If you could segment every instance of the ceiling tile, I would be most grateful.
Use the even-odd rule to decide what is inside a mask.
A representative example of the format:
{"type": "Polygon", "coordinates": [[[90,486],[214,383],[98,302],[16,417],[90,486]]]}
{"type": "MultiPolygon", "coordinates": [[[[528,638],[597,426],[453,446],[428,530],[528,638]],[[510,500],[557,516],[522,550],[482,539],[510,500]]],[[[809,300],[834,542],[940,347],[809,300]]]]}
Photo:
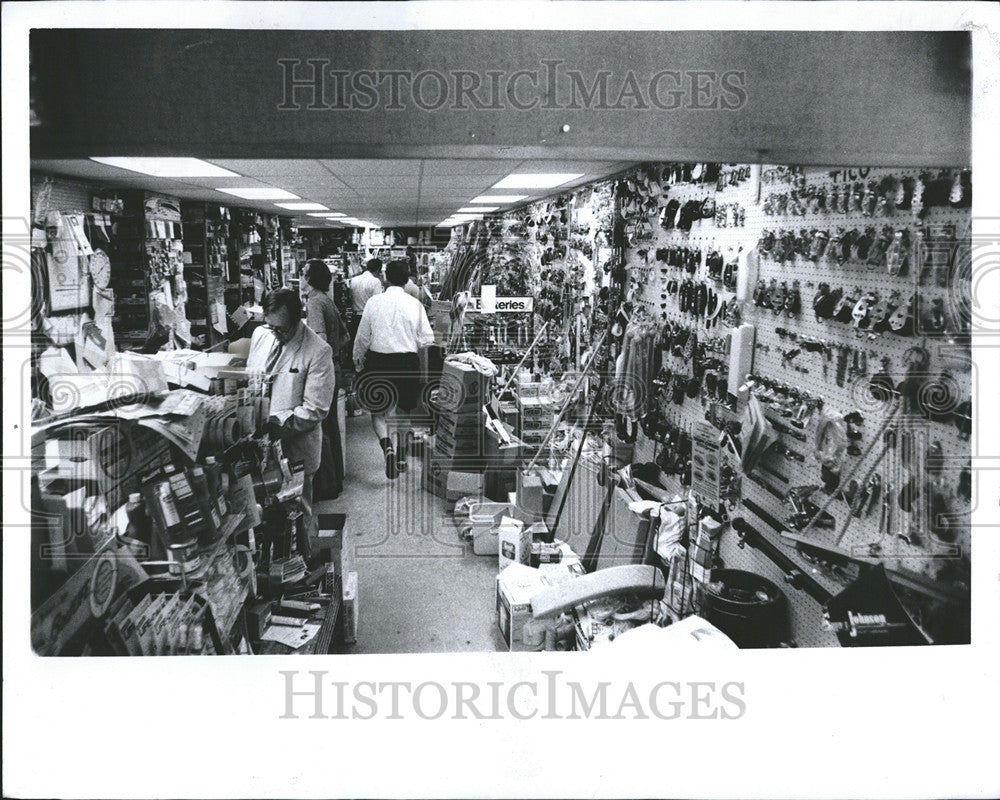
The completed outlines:
{"type": "Polygon", "coordinates": [[[320,161],[313,159],[239,159],[233,160],[213,159],[208,161],[245,176],[260,178],[267,180],[277,177],[301,176],[306,177],[325,172],[320,161]]]}
{"type": "Polygon", "coordinates": [[[439,175],[494,175],[503,176],[514,170],[519,165],[520,161],[461,159],[443,159],[439,160],[427,159],[424,163],[424,176],[439,175]]]}
{"type": "Polygon", "coordinates": [[[372,190],[385,190],[403,188],[410,190],[415,196],[419,181],[419,176],[415,175],[345,175],[342,180],[355,191],[363,193],[372,190]]]}
{"type": "Polygon", "coordinates": [[[429,176],[425,174],[420,182],[423,187],[467,190],[478,193],[483,189],[493,185],[498,180],[505,176],[498,174],[490,174],[478,176],[469,174],[443,175],[435,175],[429,176]]]}
{"type": "Polygon", "coordinates": [[[273,178],[274,184],[293,191],[298,188],[314,191],[318,190],[344,194],[353,194],[354,190],[338,179],[324,172],[316,177],[293,176],[283,179],[273,178]]]}
{"type": "Polygon", "coordinates": [[[617,162],[603,161],[542,160],[522,161],[516,165],[516,169],[511,168],[508,172],[527,173],[573,173],[606,175],[616,170],[617,162]]]}
{"type": "Polygon", "coordinates": [[[198,188],[213,189],[221,187],[242,187],[275,188],[288,189],[279,182],[246,177],[226,178],[185,178],[180,180],[187,186],[198,188]]]}
{"type": "Polygon", "coordinates": [[[323,165],[335,175],[418,175],[420,171],[420,159],[339,159],[337,160],[322,160],[323,165]]]}

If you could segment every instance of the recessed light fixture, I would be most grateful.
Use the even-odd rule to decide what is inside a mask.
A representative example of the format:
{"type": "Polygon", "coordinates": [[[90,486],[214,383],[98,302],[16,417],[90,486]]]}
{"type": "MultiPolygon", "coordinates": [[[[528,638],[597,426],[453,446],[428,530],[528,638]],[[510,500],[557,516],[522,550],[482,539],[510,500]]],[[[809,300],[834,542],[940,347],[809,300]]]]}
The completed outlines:
{"type": "Polygon", "coordinates": [[[471,206],[458,209],[458,213],[490,213],[499,210],[499,206],[485,206],[481,207],[475,206],[471,206]]]}
{"type": "Polygon", "coordinates": [[[500,195],[481,195],[469,201],[470,203],[483,204],[494,204],[498,203],[502,204],[518,202],[527,199],[530,195],[512,195],[508,196],[500,195]]]}
{"type": "Polygon", "coordinates": [[[582,177],[583,173],[515,173],[509,175],[494,185],[492,189],[544,189],[556,187],[582,177]]]}
{"type": "Polygon", "coordinates": [[[298,211],[329,211],[328,207],[322,204],[314,202],[303,201],[299,202],[276,203],[275,205],[281,208],[298,211]]]}
{"type": "Polygon", "coordinates": [[[103,164],[156,177],[241,177],[239,174],[196,158],[179,157],[173,158],[137,157],[91,157],[90,160],[103,164]]]}
{"type": "Polygon", "coordinates": [[[226,188],[217,188],[216,191],[228,194],[249,200],[301,200],[298,196],[281,189],[270,187],[228,187],[226,188]]]}
{"type": "Polygon", "coordinates": [[[314,213],[309,213],[308,216],[313,217],[332,219],[337,218],[341,218],[346,219],[347,215],[343,213],[339,212],[316,212],[314,213]]]}

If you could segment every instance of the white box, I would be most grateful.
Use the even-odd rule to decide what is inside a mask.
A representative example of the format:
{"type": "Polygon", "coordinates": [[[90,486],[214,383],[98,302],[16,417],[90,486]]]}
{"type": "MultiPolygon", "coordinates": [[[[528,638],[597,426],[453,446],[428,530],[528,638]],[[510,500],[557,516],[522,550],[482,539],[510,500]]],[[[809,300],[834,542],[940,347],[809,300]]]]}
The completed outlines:
{"type": "Polygon", "coordinates": [[[496,590],[496,618],[498,627],[509,650],[520,651],[542,649],[536,646],[530,647],[525,645],[522,634],[526,623],[530,623],[532,615],[530,598],[549,585],[541,573],[537,570],[521,564],[512,564],[504,569],[497,577],[496,590]]]}
{"type": "Polygon", "coordinates": [[[499,569],[503,569],[511,564],[519,564],[526,565],[530,563],[531,543],[531,532],[526,529],[521,521],[505,516],[497,528],[499,564],[499,569]]]}

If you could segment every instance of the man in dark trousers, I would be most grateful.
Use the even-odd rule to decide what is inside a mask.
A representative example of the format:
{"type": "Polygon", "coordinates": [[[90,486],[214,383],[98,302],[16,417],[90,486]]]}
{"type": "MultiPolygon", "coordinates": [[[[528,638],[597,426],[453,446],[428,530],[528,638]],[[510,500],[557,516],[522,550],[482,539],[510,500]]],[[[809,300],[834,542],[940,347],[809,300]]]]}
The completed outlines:
{"type": "Polygon", "coordinates": [[[299,550],[305,558],[309,555],[308,535],[314,533],[315,519],[312,500],[314,476],[320,465],[322,442],[322,423],[329,411],[334,395],[336,382],[331,347],[306,325],[302,318],[302,304],[298,293],[288,289],[277,289],[263,297],[264,325],[253,332],[246,370],[265,382],[269,388],[270,402],[269,431],[281,442],[283,452],[290,462],[302,462],[305,473],[303,491],[304,537],[299,539],[299,550]]]}
{"type": "Polygon", "coordinates": [[[409,275],[409,265],[404,259],[390,262],[386,272],[389,285],[385,292],[371,297],[366,303],[354,344],[353,357],[360,376],[357,385],[358,400],[372,414],[372,424],[384,453],[386,477],[393,479],[405,468],[406,444],[409,431],[409,415],[418,405],[420,398],[420,363],[419,352],[434,343],[434,334],[422,303],[404,291],[409,275]],[[393,445],[388,425],[398,409],[404,418],[397,426],[397,449],[393,445]]]}
{"type": "Polygon", "coordinates": [[[328,461],[324,449],[324,459],[317,477],[318,485],[316,490],[318,499],[335,499],[343,489],[344,463],[338,416],[337,392],[343,384],[341,367],[342,349],[349,341],[349,335],[335,303],[328,293],[332,278],[330,270],[322,260],[313,259],[306,262],[304,275],[305,279],[304,293],[307,325],[331,347],[336,381],[336,387],[330,411],[323,423],[323,431],[329,442],[330,452],[328,461]]]}

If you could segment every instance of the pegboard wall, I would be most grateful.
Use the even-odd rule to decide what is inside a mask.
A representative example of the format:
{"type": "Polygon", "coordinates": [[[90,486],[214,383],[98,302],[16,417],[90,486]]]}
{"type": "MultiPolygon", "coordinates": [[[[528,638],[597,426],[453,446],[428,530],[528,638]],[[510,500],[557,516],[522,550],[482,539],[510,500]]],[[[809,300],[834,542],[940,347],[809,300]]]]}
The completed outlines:
{"type": "MultiPolygon", "coordinates": [[[[833,528],[807,527],[801,534],[810,541],[883,562],[887,567],[938,579],[944,566],[969,555],[969,499],[958,487],[970,458],[970,441],[957,424],[962,402],[971,399],[972,368],[967,339],[967,275],[955,257],[970,228],[969,181],[963,188],[958,171],[861,168],[795,168],[766,165],[727,165],[717,183],[673,182],[666,195],[683,206],[690,201],[714,200],[716,215],[691,222],[689,230],[661,225],[662,219],[650,214],[651,228],[639,226],[626,251],[631,297],[637,308],[632,325],[654,329],[672,321],[696,331],[700,341],[729,334],[726,322],[706,320],[681,311],[678,293],[667,288],[687,280],[707,283],[726,303],[738,293],[709,276],[708,253],[719,253],[724,263],[739,263],[740,321],[756,327],[752,374],[785,385],[820,402],[798,429],[768,406],[764,413],[781,427],[778,445],[767,451],[760,466],[742,480],[742,496],[783,524],[792,510],[783,497],[791,487],[823,485],[815,440],[824,414],[861,413],[860,438],[841,461],[842,484],[832,495],[817,489],[811,501],[834,517],[833,528]],[[851,297],[850,309],[869,292],[873,303],[890,296],[902,308],[912,296],[917,313],[910,335],[863,330],[848,322],[817,318],[812,303],[822,283],[851,297]],[[874,242],[882,232],[903,237],[906,268],[891,275],[884,257],[871,264],[853,248],[810,257],[809,248],[778,258],[778,248],[760,247],[765,232],[810,239],[820,230],[832,239],[846,232],[871,233],[874,242]],[[903,183],[919,186],[937,180],[938,195],[933,205],[877,203],[874,188],[903,183]],[[874,373],[885,373],[895,387],[906,379],[931,419],[909,402],[874,397],[868,385],[874,373]],[[856,516],[839,493],[855,478],[863,486],[876,473],[881,483],[879,498],[856,516]],[[759,282],[765,287],[798,288],[801,307],[792,313],[754,304],[759,282]],[[672,266],[656,256],[669,247],[701,251],[696,266],[672,266]],[[907,437],[913,445],[885,447],[882,432],[891,414],[897,435],[907,437]],[[901,509],[900,490],[912,477],[919,490],[906,513],[901,509]],[[952,190],[951,201],[966,193],[957,204],[939,196],[944,181],[952,190]],[[892,511],[883,510],[883,499],[890,498],[892,511]],[[942,537],[930,533],[932,521],[942,537]],[[933,446],[932,466],[926,455],[933,446]]],[[[788,587],[792,639],[800,646],[835,646],[836,636],[820,629],[820,606],[805,593],[788,587]]],[[[783,587],[783,575],[770,560],[751,548],[739,549],[731,531],[724,538],[719,552],[727,567],[755,571],[783,587]]],[[[731,513],[745,518],[834,593],[842,587],[832,575],[805,560],[762,519],[742,504],[731,513]]],[[[663,418],[690,432],[711,405],[703,396],[659,404],[663,418]]],[[[635,461],[653,461],[657,445],[640,432],[635,461]]],[[[750,390],[767,398],[765,386],[750,390]]],[[[742,412],[745,395],[734,410],[742,412]]]]}
{"type": "Polygon", "coordinates": [[[45,212],[50,210],[65,213],[89,213],[93,211],[92,203],[94,195],[101,191],[101,186],[62,178],[54,178],[37,173],[31,173],[31,196],[33,213],[45,212]],[[40,198],[43,202],[39,203],[40,198]]]}

